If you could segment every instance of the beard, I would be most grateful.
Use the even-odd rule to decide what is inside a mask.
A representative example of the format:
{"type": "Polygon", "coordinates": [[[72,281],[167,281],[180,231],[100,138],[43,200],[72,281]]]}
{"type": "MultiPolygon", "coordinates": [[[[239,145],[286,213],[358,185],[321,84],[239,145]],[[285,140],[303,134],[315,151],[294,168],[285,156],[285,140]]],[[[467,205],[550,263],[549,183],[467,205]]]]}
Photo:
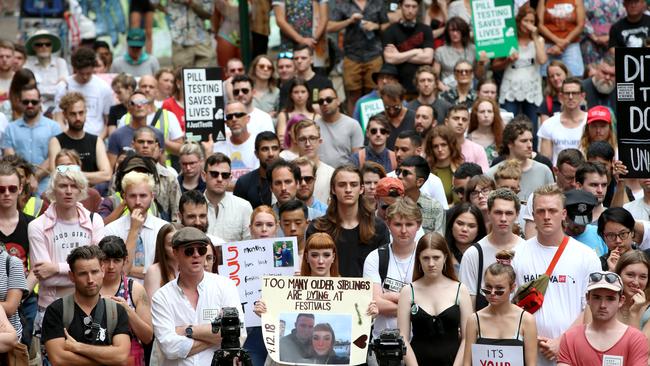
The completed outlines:
{"type": "Polygon", "coordinates": [[[594,86],[599,93],[604,94],[609,94],[613,91],[615,87],[615,83],[614,81],[608,82],[604,81],[595,77],[592,79],[594,86]]]}

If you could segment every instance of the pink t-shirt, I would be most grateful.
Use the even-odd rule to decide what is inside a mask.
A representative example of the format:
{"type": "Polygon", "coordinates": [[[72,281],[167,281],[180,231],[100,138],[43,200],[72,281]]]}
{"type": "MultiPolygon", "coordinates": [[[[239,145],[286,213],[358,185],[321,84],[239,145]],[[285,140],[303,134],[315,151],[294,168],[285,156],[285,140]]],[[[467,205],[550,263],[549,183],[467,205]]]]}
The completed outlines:
{"type": "Polygon", "coordinates": [[[558,358],[558,363],[564,363],[574,366],[597,366],[606,364],[628,366],[647,366],[649,348],[645,335],[640,331],[630,326],[620,339],[608,350],[604,351],[600,351],[594,348],[588,341],[585,334],[585,325],[576,325],[568,330],[562,337],[558,358]],[[610,359],[612,363],[603,363],[604,358],[610,359]]]}
{"type": "Polygon", "coordinates": [[[470,162],[478,164],[482,169],[485,174],[489,169],[489,165],[486,153],[484,148],[480,145],[466,138],[461,146],[462,153],[464,157],[464,162],[470,162]]]}

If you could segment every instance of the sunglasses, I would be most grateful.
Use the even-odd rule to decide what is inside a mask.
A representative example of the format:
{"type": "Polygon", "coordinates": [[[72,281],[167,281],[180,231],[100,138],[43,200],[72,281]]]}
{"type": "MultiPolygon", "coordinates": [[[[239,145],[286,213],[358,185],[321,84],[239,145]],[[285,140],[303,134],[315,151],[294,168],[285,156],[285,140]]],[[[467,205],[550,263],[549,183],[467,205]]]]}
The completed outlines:
{"type": "Polygon", "coordinates": [[[27,99],[25,100],[21,100],[21,104],[25,105],[23,106],[33,105],[35,106],[40,104],[40,100],[36,99],[32,100],[27,99]]]}
{"type": "Polygon", "coordinates": [[[84,330],[84,338],[85,340],[90,342],[94,342],[101,327],[98,323],[94,322],[92,317],[91,316],[87,316],[83,318],[83,324],[88,328],[84,330]]]}
{"type": "Polygon", "coordinates": [[[317,101],[319,105],[330,104],[337,98],[333,97],[325,97],[327,98],[322,98],[317,101]]]}
{"type": "Polygon", "coordinates": [[[385,135],[389,134],[389,131],[387,129],[383,128],[372,128],[368,131],[370,131],[371,135],[375,135],[375,134],[379,133],[383,135],[385,135]]]}
{"type": "Polygon", "coordinates": [[[457,69],[456,68],[455,73],[462,75],[468,75],[472,73],[474,71],[471,69],[457,69]]]}
{"type": "Polygon", "coordinates": [[[398,111],[402,109],[402,105],[400,104],[391,106],[386,105],[384,108],[387,110],[398,111]]]}
{"type": "Polygon", "coordinates": [[[278,55],[278,59],[293,59],[293,53],[288,51],[284,52],[280,52],[278,55]]]}
{"type": "Polygon", "coordinates": [[[233,95],[236,96],[237,96],[241,93],[243,95],[247,95],[250,91],[251,90],[247,88],[243,88],[241,89],[233,89],[233,95]]]}
{"type": "Polygon", "coordinates": [[[272,70],[273,68],[273,66],[271,65],[262,64],[258,64],[257,67],[258,68],[264,70],[272,70]]]}
{"type": "Polygon", "coordinates": [[[139,106],[147,105],[150,103],[149,100],[145,99],[140,99],[138,100],[134,100],[130,101],[130,106],[134,106],[132,107],[139,106]]]}
{"type": "MultiPolygon", "coordinates": [[[[306,184],[310,184],[315,181],[315,177],[311,176],[301,176],[300,181],[300,182],[304,181],[306,184]]],[[[4,193],[2,192],[0,192],[0,193],[4,193]]]]}
{"type": "Polygon", "coordinates": [[[52,43],[46,42],[36,42],[32,45],[35,47],[51,47],[52,45],[52,43]]]}
{"type": "Polygon", "coordinates": [[[231,172],[226,172],[212,171],[208,171],[208,173],[211,177],[215,179],[219,177],[220,175],[224,180],[230,179],[231,175],[231,172]]]}
{"type": "Polygon", "coordinates": [[[208,249],[207,250],[207,246],[201,246],[199,247],[187,247],[183,249],[183,252],[185,256],[189,257],[193,256],[197,251],[200,257],[206,254],[208,249]]]}
{"type": "Polygon", "coordinates": [[[590,282],[594,283],[599,282],[604,278],[607,283],[613,284],[617,282],[623,287],[622,283],[619,276],[614,273],[610,273],[594,272],[589,275],[590,279],[590,282]]]}
{"type": "Polygon", "coordinates": [[[397,176],[407,177],[410,175],[414,174],[414,173],[408,170],[404,169],[396,169],[395,172],[397,176]]]}
{"type": "Polygon", "coordinates": [[[247,115],[246,114],[245,112],[238,112],[234,113],[226,114],[226,120],[230,121],[231,120],[238,119],[243,117],[247,115]]]}
{"type": "Polygon", "coordinates": [[[483,288],[479,290],[484,296],[488,296],[493,294],[497,296],[501,296],[507,291],[504,289],[489,289],[483,288]]]}
{"type": "Polygon", "coordinates": [[[14,193],[18,192],[18,186],[14,185],[11,185],[7,186],[0,186],[0,194],[5,194],[8,190],[10,193],[14,193]]]}

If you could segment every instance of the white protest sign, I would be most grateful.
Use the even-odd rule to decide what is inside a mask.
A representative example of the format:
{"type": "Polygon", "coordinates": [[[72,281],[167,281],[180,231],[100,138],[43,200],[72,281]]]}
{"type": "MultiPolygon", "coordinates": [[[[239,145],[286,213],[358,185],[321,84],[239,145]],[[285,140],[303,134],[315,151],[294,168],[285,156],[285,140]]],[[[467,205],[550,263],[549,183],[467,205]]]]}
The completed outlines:
{"type": "Polygon", "coordinates": [[[283,276],[264,276],[262,280],[262,297],[266,304],[267,312],[262,315],[262,327],[265,345],[270,356],[276,362],[295,364],[347,364],[356,365],[366,362],[368,342],[372,318],[366,314],[372,298],[372,286],[370,281],[362,278],[283,276]]]}
{"type": "Polygon", "coordinates": [[[298,253],[298,245],[295,237],[285,237],[281,238],[268,238],[221,244],[223,263],[219,268],[219,273],[235,281],[238,289],[245,315],[245,325],[249,327],[261,325],[261,319],[253,313],[253,303],[261,298],[261,275],[281,275],[290,276],[297,272],[300,264],[298,253]]]}
{"type": "Polygon", "coordinates": [[[186,132],[189,140],[198,140],[207,141],[209,133],[218,140],[225,140],[224,111],[224,100],[223,85],[221,69],[213,67],[211,68],[183,68],[184,103],[186,132]]]}
{"type": "Polygon", "coordinates": [[[490,345],[484,344],[472,344],[472,366],[520,366],[524,365],[523,352],[523,346],[490,345]]]}

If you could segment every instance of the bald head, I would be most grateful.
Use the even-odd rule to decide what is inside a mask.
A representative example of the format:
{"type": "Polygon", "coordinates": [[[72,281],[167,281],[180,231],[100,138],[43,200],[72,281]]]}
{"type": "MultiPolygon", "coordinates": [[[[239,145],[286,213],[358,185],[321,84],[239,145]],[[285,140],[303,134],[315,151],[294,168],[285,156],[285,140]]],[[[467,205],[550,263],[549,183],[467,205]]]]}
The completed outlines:
{"type": "Polygon", "coordinates": [[[145,75],[140,78],[138,86],[146,95],[148,99],[153,100],[155,99],[156,95],[157,86],[157,82],[156,78],[152,75],[145,75]]]}

